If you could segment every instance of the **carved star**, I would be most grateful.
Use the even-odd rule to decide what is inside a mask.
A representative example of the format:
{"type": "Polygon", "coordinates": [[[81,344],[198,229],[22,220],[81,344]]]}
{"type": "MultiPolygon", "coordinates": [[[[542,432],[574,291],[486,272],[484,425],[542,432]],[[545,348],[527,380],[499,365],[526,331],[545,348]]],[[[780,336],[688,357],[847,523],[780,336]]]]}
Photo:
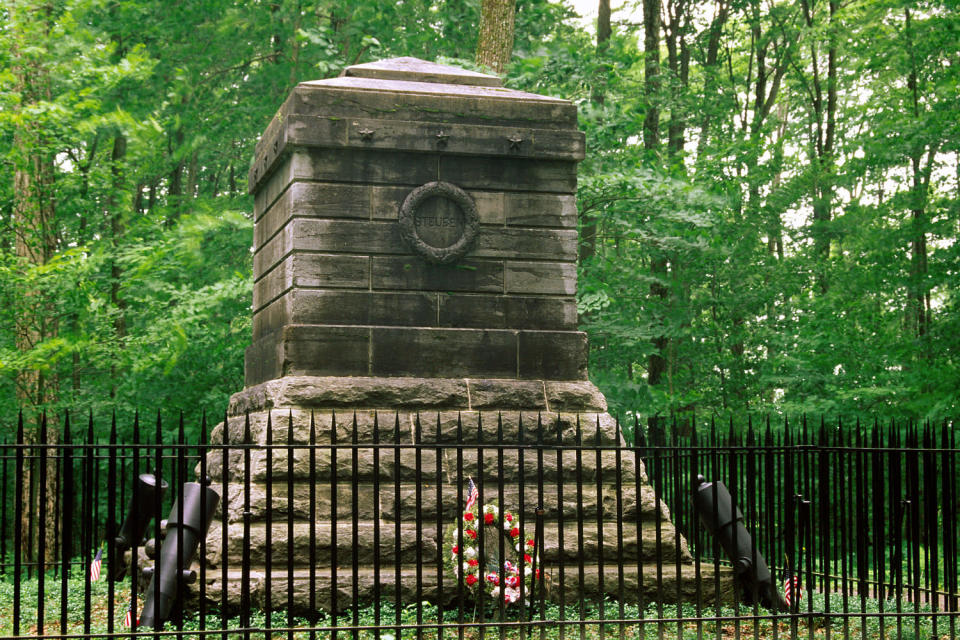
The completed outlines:
{"type": "Polygon", "coordinates": [[[523,142],[523,138],[517,135],[508,138],[510,150],[513,151],[519,151],[522,143],[523,142]]]}
{"type": "Polygon", "coordinates": [[[449,134],[447,134],[442,130],[436,134],[437,143],[438,147],[444,147],[448,144],[449,134]]]}
{"type": "Polygon", "coordinates": [[[363,141],[371,141],[374,134],[374,130],[363,128],[358,131],[360,136],[363,141]]]}

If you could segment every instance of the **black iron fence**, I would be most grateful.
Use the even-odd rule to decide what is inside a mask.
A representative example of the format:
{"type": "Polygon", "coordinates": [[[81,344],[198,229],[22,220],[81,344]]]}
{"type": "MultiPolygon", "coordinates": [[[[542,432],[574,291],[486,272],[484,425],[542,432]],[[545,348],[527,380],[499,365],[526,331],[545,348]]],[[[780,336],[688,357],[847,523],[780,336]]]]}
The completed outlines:
{"type": "Polygon", "coordinates": [[[480,414],[344,414],[277,413],[231,418],[212,430],[180,420],[101,424],[20,420],[15,437],[0,444],[0,637],[124,637],[160,633],[182,637],[377,637],[549,636],[686,637],[956,637],[960,604],[958,545],[958,452],[954,425],[764,424],[758,428],[712,427],[707,435],[678,436],[675,427],[659,430],[654,442],[631,423],[632,445],[625,442],[618,424],[570,415],[526,413],[489,420],[480,414]],[[712,506],[697,514],[691,497],[698,486],[712,506]],[[729,489],[734,518],[724,517],[723,485],[729,489]],[[763,596],[764,562],[775,596],[763,596]],[[746,554],[726,550],[747,540],[746,554]],[[736,528],[736,508],[743,512],[742,529],[736,528]]]}

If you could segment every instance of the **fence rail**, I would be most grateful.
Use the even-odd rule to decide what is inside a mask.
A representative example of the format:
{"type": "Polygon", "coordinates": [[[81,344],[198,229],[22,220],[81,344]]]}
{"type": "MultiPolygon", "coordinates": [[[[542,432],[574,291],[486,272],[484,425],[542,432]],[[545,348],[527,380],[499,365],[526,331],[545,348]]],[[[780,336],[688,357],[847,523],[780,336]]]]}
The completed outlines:
{"type": "Polygon", "coordinates": [[[307,424],[290,416],[255,425],[241,415],[208,430],[206,420],[191,426],[182,420],[98,424],[89,416],[79,428],[69,417],[18,423],[16,435],[0,444],[0,637],[123,637],[160,634],[159,625],[137,626],[146,604],[166,598],[156,574],[175,569],[177,597],[161,635],[287,638],[447,636],[634,637],[956,637],[960,602],[958,547],[958,453],[955,425],[808,423],[711,427],[707,433],[681,437],[673,424],[648,434],[632,423],[628,445],[620,429],[556,414],[525,414],[489,425],[424,413],[405,425],[396,413],[311,416],[307,424]],[[736,580],[757,580],[756,558],[765,558],[778,588],[795,577],[802,597],[787,609],[765,609],[747,589],[730,587],[739,570],[704,526],[690,499],[698,476],[725,483],[752,539],[750,570],[736,580]],[[118,540],[138,476],[145,472],[171,487],[138,506],[150,519],[146,533],[125,550],[118,540]],[[190,545],[190,509],[205,510],[220,503],[194,557],[162,561],[164,544],[190,545]],[[184,483],[212,489],[190,504],[184,483]]]}

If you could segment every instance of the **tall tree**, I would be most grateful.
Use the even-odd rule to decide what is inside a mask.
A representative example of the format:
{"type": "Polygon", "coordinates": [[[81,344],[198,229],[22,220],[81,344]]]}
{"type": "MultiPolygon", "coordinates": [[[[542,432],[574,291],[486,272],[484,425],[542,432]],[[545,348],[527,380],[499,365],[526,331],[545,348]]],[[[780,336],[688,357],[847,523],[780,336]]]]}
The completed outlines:
{"type": "Polygon", "coordinates": [[[503,73],[510,60],[513,51],[516,7],[516,0],[482,0],[481,21],[476,53],[476,60],[477,64],[491,68],[497,73],[503,73]]]}

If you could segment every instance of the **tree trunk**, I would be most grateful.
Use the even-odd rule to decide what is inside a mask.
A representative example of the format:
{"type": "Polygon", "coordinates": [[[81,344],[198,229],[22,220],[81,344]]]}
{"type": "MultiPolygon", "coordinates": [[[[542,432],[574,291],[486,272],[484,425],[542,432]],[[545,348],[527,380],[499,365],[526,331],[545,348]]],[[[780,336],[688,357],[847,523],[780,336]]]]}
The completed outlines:
{"type": "MultiPolygon", "coordinates": [[[[118,249],[119,241],[123,234],[124,227],[123,220],[123,212],[120,204],[124,186],[124,180],[122,166],[126,153],[127,142],[125,136],[119,132],[115,137],[111,157],[112,190],[108,204],[110,221],[111,241],[114,257],[111,262],[111,282],[110,293],[111,303],[117,311],[114,327],[119,349],[123,349],[123,341],[126,335],[126,303],[120,294],[120,285],[123,275],[122,269],[115,258],[118,249]]],[[[110,398],[116,398],[115,382],[117,378],[117,372],[115,363],[111,363],[111,377],[110,398]]]]}
{"type": "Polygon", "coordinates": [[[650,151],[658,151],[659,143],[659,111],[658,104],[659,100],[660,68],[659,34],[660,30],[660,0],[643,0],[644,40],[644,67],[645,79],[644,90],[647,106],[644,122],[644,148],[650,151]]]}
{"type": "MultiPolygon", "coordinates": [[[[581,211],[580,216],[580,262],[581,266],[592,259],[596,252],[596,239],[597,231],[596,220],[589,217],[581,211]]],[[[599,58],[603,59],[609,44],[609,40],[612,34],[610,0],[599,0],[597,32],[597,53],[599,58]]],[[[604,104],[606,87],[605,72],[600,71],[597,75],[596,81],[593,88],[592,97],[597,104],[604,104]]]]}
{"type": "MultiPolygon", "coordinates": [[[[660,121],[659,107],[660,71],[660,0],[643,0],[645,71],[644,93],[647,107],[643,127],[643,143],[646,150],[655,154],[659,151],[660,137],[659,133],[660,121]]],[[[655,351],[648,358],[647,385],[654,386],[659,385],[667,368],[664,356],[667,352],[668,340],[667,335],[658,335],[651,340],[655,351]]],[[[665,256],[659,255],[651,259],[651,275],[659,280],[650,285],[650,296],[664,303],[670,292],[664,283],[667,277],[668,262],[665,256]]],[[[649,417],[648,428],[654,430],[657,426],[657,417],[649,417]]]]}
{"type": "Polygon", "coordinates": [[[481,10],[481,23],[476,54],[476,61],[479,65],[491,68],[498,74],[503,73],[511,57],[514,39],[515,15],[516,0],[483,0],[481,10]]]}
{"type": "MultiPolygon", "coordinates": [[[[49,263],[57,250],[54,185],[54,154],[28,116],[18,120],[13,135],[14,157],[19,159],[14,167],[12,219],[15,253],[28,270],[49,263]]],[[[47,41],[51,22],[50,7],[39,11],[32,7],[11,6],[8,15],[13,43],[12,51],[14,87],[20,98],[16,110],[25,112],[42,100],[51,100],[49,80],[43,61],[25,61],[20,53],[23,46],[47,41]]],[[[39,469],[39,459],[32,459],[24,469],[23,493],[19,498],[25,506],[20,524],[24,534],[23,559],[45,561],[51,557],[51,542],[56,539],[56,527],[52,526],[54,512],[40,503],[41,491],[35,475],[39,469]],[[30,526],[41,511],[46,519],[44,549],[40,555],[40,526],[30,526]]],[[[59,327],[55,306],[41,291],[28,288],[16,300],[15,323],[15,345],[18,351],[26,352],[36,348],[42,341],[57,337],[59,327]]],[[[27,411],[44,408],[58,399],[58,380],[55,369],[46,372],[26,368],[16,373],[16,392],[17,403],[27,411]]],[[[50,466],[49,458],[45,476],[44,502],[48,503],[56,481],[56,465],[50,466]]],[[[36,444],[44,434],[40,428],[24,428],[24,444],[36,444]]]]}

